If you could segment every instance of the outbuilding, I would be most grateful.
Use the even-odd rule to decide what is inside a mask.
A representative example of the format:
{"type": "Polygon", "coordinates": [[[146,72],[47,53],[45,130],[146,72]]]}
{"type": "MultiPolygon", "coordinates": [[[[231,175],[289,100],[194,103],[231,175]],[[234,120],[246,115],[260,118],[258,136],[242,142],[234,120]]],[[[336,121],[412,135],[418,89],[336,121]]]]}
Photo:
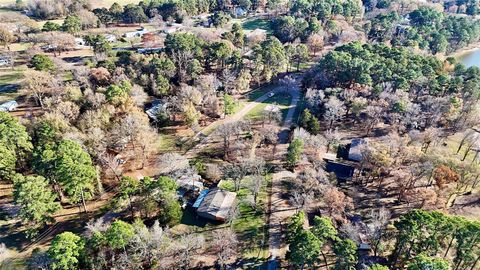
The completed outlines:
{"type": "Polygon", "coordinates": [[[334,173],[336,177],[338,182],[345,182],[351,179],[353,179],[352,178],[354,174],[355,168],[349,165],[336,162],[327,161],[326,166],[326,171],[330,173],[334,173]]]}

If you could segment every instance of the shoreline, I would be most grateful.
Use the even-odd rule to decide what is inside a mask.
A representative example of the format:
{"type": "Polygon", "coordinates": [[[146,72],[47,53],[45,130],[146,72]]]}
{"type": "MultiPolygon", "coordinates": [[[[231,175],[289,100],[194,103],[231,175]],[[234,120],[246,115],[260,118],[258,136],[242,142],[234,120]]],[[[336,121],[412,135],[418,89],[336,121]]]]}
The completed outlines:
{"type": "Polygon", "coordinates": [[[445,58],[452,57],[457,58],[461,57],[465,55],[473,52],[480,49],[480,41],[473,43],[463,49],[454,52],[446,55],[442,55],[442,58],[447,59],[445,58]]]}

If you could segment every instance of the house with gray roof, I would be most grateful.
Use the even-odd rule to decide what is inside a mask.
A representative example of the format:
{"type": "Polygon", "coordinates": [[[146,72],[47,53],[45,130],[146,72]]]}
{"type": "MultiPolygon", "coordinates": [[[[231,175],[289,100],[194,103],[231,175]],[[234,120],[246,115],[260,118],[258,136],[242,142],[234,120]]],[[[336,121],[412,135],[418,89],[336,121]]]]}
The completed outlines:
{"type": "Polygon", "coordinates": [[[231,210],[235,205],[236,201],[236,193],[216,188],[206,191],[204,189],[193,205],[196,210],[197,214],[202,217],[213,220],[225,222],[229,217],[231,210]]]}

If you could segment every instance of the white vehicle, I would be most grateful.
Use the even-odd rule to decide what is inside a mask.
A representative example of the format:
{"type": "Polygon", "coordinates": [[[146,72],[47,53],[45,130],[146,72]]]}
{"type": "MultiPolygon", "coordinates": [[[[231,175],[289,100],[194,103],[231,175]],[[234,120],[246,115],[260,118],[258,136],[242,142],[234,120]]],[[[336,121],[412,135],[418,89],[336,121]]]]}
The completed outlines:
{"type": "Polygon", "coordinates": [[[9,112],[13,111],[18,107],[18,103],[17,102],[13,100],[14,101],[9,101],[0,105],[0,111],[9,112]]]}
{"type": "Polygon", "coordinates": [[[270,92],[268,96],[271,97],[272,97],[276,94],[274,92],[270,92]]]}

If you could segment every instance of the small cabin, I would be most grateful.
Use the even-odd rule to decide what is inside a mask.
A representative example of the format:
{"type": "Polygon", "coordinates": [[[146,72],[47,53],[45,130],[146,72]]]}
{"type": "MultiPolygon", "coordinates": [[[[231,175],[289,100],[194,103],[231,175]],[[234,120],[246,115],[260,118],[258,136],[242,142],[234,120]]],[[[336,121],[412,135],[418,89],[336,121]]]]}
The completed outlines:
{"type": "Polygon", "coordinates": [[[346,164],[336,162],[328,161],[327,161],[325,170],[330,173],[334,173],[339,183],[344,183],[352,179],[355,169],[354,167],[346,164]]]}

